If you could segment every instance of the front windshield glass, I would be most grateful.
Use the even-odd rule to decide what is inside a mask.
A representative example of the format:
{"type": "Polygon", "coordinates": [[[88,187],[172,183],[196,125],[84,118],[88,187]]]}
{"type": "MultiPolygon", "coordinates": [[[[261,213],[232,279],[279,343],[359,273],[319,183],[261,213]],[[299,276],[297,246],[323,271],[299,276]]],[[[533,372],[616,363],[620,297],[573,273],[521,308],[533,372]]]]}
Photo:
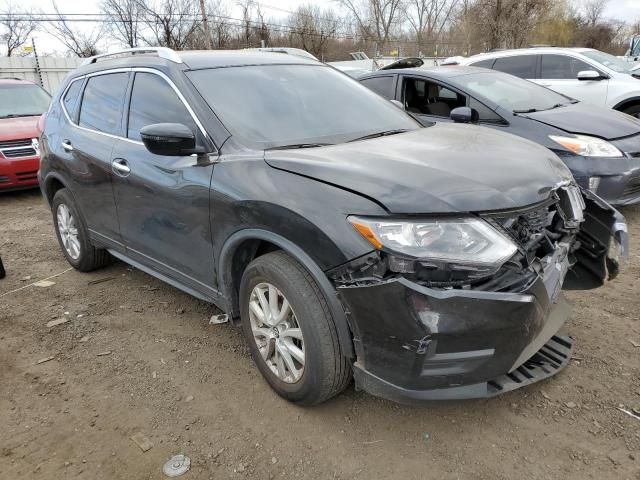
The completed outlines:
{"type": "Polygon", "coordinates": [[[366,135],[395,130],[413,130],[421,127],[417,122],[402,110],[355,81],[330,67],[319,65],[260,65],[199,70],[186,72],[192,82],[231,133],[253,148],[263,149],[302,144],[332,144],[346,142],[366,135]]]}
{"type": "Polygon", "coordinates": [[[582,52],[583,55],[596,62],[616,72],[621,73],[630,73],[631,71],[632,64],[629,63],[612,55],[600,51],[594,50],[591,50],[582,52]]]}
{"type": "Polygon", "coordinates": [[[456,82],[466,91],[480,100],[487,100],[503,108],[513,111],[536,111],[552,109],[558,106],[572,103],[571,99],[534,83],[511,75],[495,72],[486,72],[459,76],[455,77],[456,82]]]}
{"type": "Polygon", "coordinates": [[[50,97],[43,89],[36,85],[30,84],[5,84],[0,86],[0,118],[5,118],[25,116],[35,116],[40,115],[47,110],[50,102],[50,97]]]}

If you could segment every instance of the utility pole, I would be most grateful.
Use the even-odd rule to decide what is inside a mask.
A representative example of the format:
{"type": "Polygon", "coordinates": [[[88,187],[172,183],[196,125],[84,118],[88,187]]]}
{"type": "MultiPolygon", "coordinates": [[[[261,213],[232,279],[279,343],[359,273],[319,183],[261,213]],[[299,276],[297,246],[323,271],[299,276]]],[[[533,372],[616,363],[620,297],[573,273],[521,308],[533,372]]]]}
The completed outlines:
{"type": "Polygon", "coordinates": [[[205,38],[205,48],[210,50],[212,47],[211,35],[210,34],[208,19],[206,11],[205,2],[204,0],[200,0],[200,5],[203,22],[203,26],[205,38]]]}
{"type": "Polygon", "coordinates": [[[33,37],[32,38],[32,47],[35,61],[35,65],[36,71],[38,75],[40,87],[44,87],[41,68],[40,69],[39,61],[36,49],[35,41],[33,37]]]}

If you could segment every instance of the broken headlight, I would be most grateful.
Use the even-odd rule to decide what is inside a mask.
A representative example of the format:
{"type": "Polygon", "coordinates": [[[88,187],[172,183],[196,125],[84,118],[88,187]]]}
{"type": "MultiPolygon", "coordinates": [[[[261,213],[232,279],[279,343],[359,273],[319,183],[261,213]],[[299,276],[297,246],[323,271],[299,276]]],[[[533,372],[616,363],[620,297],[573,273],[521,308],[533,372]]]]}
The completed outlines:
{"type": "Polygon", "coordinates": [[[347,218],[360,234],[379,250],[383,249],[418,259],[447,263],[488,266],[499,266],[513,256],[517,250],[517,246],[508,238],[481,219],[469,218],[447,218],[424,220],[397,220],[351,217],[347,218]]]}

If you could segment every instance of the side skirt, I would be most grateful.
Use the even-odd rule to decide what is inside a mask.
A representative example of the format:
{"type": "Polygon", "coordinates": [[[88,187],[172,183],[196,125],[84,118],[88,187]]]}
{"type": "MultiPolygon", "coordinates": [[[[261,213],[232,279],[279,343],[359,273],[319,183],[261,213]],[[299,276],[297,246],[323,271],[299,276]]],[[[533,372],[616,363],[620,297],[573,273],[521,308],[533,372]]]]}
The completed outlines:
{"type": "Polygon", "coordinates": [[[182,283],[175,279],[159,272],[135,260],[120,252],[110,248],[108,250],[111,255],[120,260],[131,265],[136,268],[188,294],[206,302],[214,304],[215,306],[224,311],[226,306],[226,301],[220,294],[206,294],[182,283]]]}

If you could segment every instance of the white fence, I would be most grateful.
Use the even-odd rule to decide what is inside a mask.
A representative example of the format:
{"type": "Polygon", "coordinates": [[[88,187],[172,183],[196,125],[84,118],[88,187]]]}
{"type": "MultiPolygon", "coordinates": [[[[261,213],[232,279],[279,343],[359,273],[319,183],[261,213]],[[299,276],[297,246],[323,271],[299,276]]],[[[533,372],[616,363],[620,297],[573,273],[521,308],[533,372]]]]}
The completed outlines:
{"type": "Polygon", "coordinates": [[[48,57],[36,57],[0,57],[0,78],[12,77],[25,79],[41,85],[44,89],[53,94],[69,72],[79,66],[82,61],[82,58],[70,58],[48,57]]]}

